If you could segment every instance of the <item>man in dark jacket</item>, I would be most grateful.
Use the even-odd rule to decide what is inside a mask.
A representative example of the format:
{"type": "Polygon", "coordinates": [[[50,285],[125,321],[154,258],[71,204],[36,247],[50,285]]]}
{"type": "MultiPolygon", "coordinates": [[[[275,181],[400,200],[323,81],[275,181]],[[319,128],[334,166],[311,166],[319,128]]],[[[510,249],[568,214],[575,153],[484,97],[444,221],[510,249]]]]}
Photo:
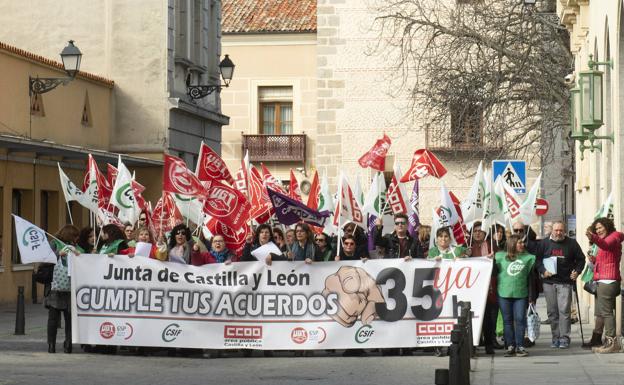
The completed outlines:
{"type": "Polygon", "coordinates": [[[569,349],[571,324],[571,307],[573,286],[579,274],[583,270],[585,263],[585,257],[579,244],[573,239],[566,236],[565,224],[561,221],[553,222],[553,228],[550,237],[542,240],[538,247],[536,267],[543,280],[543,289],[547,305],[547,314],[551,323],[552,339],[551,348],[569,349]],[[552,258],[550,263],[545,264],[546,258],[552,258]]]}
{"type": "Polygon", "coordinates": [[[390,234],[382,235],[383,225],[381,218],[377,218],[375,222],[374,235],[374,244],[385,249],[385,258],[400,258],[411,259],[412,257],[417,258],[424,258],[424,255],[417,255],[420,248],[416,247],[418,240],[411,237],[408,231],[408,216],[402,213],[394,215],[395,230],[390,234]]]}

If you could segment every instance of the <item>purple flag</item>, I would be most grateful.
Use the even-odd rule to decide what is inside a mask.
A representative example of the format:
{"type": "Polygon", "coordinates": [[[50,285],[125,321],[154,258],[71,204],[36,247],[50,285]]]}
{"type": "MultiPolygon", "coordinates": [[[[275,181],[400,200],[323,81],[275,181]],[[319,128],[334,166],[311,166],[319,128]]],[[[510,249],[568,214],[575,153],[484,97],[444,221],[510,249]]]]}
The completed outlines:
{"type": "Polygon", "coordinates": [[[371,214],[369,214],[368,219],[368,248],[369,252],[372,251],[376,250],[376,247],[374,243],[374,237],[375,225],[375,221],[377,217],[371,214]]]}
{"type": "Polygon", "coordinates": [[[419,182],[416,178],[410,199],[409,203],[412,209],[413,214],[408,217],[409,222],[408,227],[409,234],[413,237],[417,237],[417,230],[420,225],[418,205],[419,201],[419,182]]]}
{"type": "Polygon", "coordinates": [[[283,194],[276,192],[267,187],[267,192],[275,210],[275,214],[280,222],[285,225],[290,225],[302,221],[309,224],[320,227],[324,227],[326,219],[332,214],[328,211],[319,212],[308,207],[304,204],[283,194]]]}

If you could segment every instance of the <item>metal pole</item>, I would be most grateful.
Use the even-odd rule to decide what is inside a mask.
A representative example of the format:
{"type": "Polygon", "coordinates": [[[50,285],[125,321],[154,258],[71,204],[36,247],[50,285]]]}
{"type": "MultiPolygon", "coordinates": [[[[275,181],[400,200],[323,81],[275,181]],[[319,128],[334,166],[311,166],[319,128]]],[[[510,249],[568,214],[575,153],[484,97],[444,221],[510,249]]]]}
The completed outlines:
{"type": "Polygon", "coordinates": [[[19,285],[18,289],[17,306],[16,312],[15,335],[25,335],[25,312],[24,287],[19,285]]]}

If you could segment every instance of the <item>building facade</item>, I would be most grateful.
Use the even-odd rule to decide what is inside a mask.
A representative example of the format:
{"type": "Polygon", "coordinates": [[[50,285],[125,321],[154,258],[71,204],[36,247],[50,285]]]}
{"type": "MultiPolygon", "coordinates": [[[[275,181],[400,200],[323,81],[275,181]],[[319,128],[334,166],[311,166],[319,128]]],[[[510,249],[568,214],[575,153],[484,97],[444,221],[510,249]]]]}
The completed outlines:
{"type": "MultiPolygon", "coordinates": [[[[223,155],[231,169],[236,170],[243,155],[242,148],[249,148],[253,163],[263,162],[282,180],[287,179],[289,170],[302,166],[309,178],[314,170],[327,174],[334,189],[340,171],[344,171],[352,184],[359,177],[365,190],[372,174],[358,165],[357,161],[385,132],[393,141],[386,163],[386,176],[390,178],[395,160],[405,173],[415,149],[426,148],[434,151],[449,170],[443,183],[461,198],[467,193],[480,158],[484,160],[484,166],[489,168],[488,149],[497,150],[496,143],[487,139],[466,143],[459,153],[451,142],[434,138],[427,123],[418,119],[418,113],[411,111],[409,91],[400,87],[392,53],[376,51],[380,36],[374,26],[376,14],[370,3],[362,0],[342,0],[300,1],[297,8],[289,11],[287,1],[241,0],[228,0],[224,2],[223,23],[223,45],[227,52],[240,58],[237,62],[237,80],[223,97],[223,111],[231,117],[231,124],[224,129],[223,155]],[[293,154],[289,135],[305,134],[306,144],[305,162],[293,154]],[[277,117],[284,102],[293,116],[286,125],[277,117]],[[253,146],[243,146],[245,140],[261,142],[258,151],[265,153],[254,159],[253,146]],[[288,155],[290,160],[276,160],[271,157],[288,155]]],[[[528,159],[528,187],[534,181],[544,164],[553,166],[543,177],[542,195],[551,203],[545,221],[564,218],[571,209],[572,194],[567,194],[561,171],[563,167],[560,156],[567,149],[562,145],[556,151],[556,159],[543,159],[538,155],[528,159]]],[[[420,202],[424,222],[431,221],[431,207],[439,201],[440,181],[426,177],[420,184],[420,202]]],[[[308,178],[296,172],[299,182],[308,178]]]]}
{"type": "MultiPolygon", "coordinates": [[[[78,185],[82,185],[88,156],[90,152],[104,170],[106,163],[117,164],[117,154],[109,152],[114,123],[114,82],[103,77],[82,71],[67,86],[60,86],[48,93],[29,95],[29,76],[62,78],[66,75],[60,63],[4,43],[0,44],[0,144],[0,303],[15,302],[19,286],[25,287],[25,298],[37,297],[41,299],[43,287],[32,283],[33,264],[22,264],[15,237],[12,214],[20,216],[54,235],[63,225],[70,222],[69,209],[74,223],[77,227],[89,226],[89,212],[76,204],[67,205],[59,182],[58,163],[72,180],[78,185]]],[[[136,171],[137,179],[144,183],[148,192],[160,191],[160,178],[163,162],[136,156],[123,156],[124,161],[131,169],[136,171]]],[[[156,199],[158,192],[151,197],[146,194],[146,198],[156,199]]]]}
{"type": "MultiPolygon", "coordinates": [[[[602,98],[601,108],[603,124],[594,132],[598,136],[612,136],[612,139],[597,139],[594,144],[602,147],[592,151],[588,149],[582,150],[579,141],[575,144],[575,164],[576,178],[574,189],[576,200],[576,233],[582,235],[593,221],[597,211],[612,193],[612,199],[615,228],[621,231],[624,226],[622,192],[624,177],[621,167],[624,153],[624,131],[620,128],[624,119],[624,64],[624,5],[621,0],[603,1],[557,0],[557,11],[561,22],[570,32],[570,49],[575,58],[573,72],[568,76],[572,87],[579,84],[581,72],[589,70],[589,59],[600,62],[612,62],[612,65],[600,65],[597,69],[603,72],[601,93],[596,94],[602,98]]],[[[590,318],[593,297],[583,293],[583,304],[590,318]]],[[[617,307],[618,330],[621,330],[621,304],[618,300],[617,307]]],[[[581,116],[581,111],[575,111],[574,120],[570,125],[574,127],[581,116]]],[[[586,250],[588,245],[586,237],[578,236],[579,242],[586,250]]],[[[591,144],[587,140],[581,143],[587,147],[591,144]]],[[[583,101],[582,106],[589,104],[583,101]]]]}
{"type": "Polygon", "coordinates": [[[19,4],[9,1],[0,1],[3,10],[0,21],[6,26],[0,34],[0,41],[49,57],[57,57],[60,45],[71,37],[83,52],[82,70],[94,72],[115,80],[116,86],[112,95],[116,110],[110,140],[111,151],[136,154],[160,160],[164,151],[180,156],[190,165],[195,164],[201,140],[206,141],[216,152],[220,150],[221,126],[228,123],[228,118],[221,114],[220,94],[216,92],[203,99],[194,101],[186,94],[186,78],[190,75],[191,84],[219,84],[221,2],[213,0],[179,0],[137,1],[109,0],[98,2],[85,2],[72,0],[59,3],[44,3],[33,1],[19,4]]]}

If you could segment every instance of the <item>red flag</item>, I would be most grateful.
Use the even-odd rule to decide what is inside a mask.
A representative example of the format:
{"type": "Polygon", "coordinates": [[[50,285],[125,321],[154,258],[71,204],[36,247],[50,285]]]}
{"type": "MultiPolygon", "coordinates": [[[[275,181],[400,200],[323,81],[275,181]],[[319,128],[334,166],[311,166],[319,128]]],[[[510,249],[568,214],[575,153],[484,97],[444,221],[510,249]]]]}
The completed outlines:
{"type": "Polygon", "coordinates": [[[231,228],[238,229],[244,225],[249,218],[250,210],[250,204],[244,195],[235,188],[227,185],[216,180],[206,182],[207,197],[203,207],[204,212],[231,228]]]}
{"type": "Polygon", "coordinates": [[[169,231],[177,224],[182,222],[183,218],[176,206],[174,200],[168,192],[163,192],[163,196],[158,201],[151,215],[151,222],[153,225],[155,234],[162,234],[169,231]]]}
{"type": "Polygon", "coordinates": [[[270,217],[273,206],[269,197],[266,189],[263,184],[260,174],[254,166],[250,166],[250,169],[248,173],[248,184],[249,188],[248,192],[249,196],[249,203],[251,204],[250,217],[260,223],[266,222],[270,217]]]}
{"type": "Polygon", "coordinates": [[[298,200],[296,201],[302,202],[301,193],[298,182],[294,174],[292,169],[290,169],[290,182],[288,196],[293,199],[298,200]]]}
{"type": "Polygon", "coordinates": [[[135,198],[139,207],[143,210],[147,209],[147,203],[141,194],[145,189],[145,187],[139,183],[134,180],[132,180],[132,187],[135,198]]]}
{"type": "Polygon", "coordinates": [[[187,168],[185,162],[181,159],[164,153],[163,182],[163,191],[182,194],[182,195],[193,196],[205,196],[206,192],[200,180],[187,168]]]}
{"type": "Polygon", "coordinates": [[[408,202],[404,195],[401,187],[395,173],[392,178],[391,183],[388,189],[386,198],[389,205],[391,209],[393,214],[403,213],[404,214],[408,214],[408,202]]]}
{"type": "Polygon", "coordinates": [[[112,191],[112,186],[104,175],[100,171],[95,160],[90,153],[88,156],[88,166],[83,185],[83,192],[86,192],[91,182],[92,181],[96,181],[97,188],[98,206],[100,208],[108,208],[112,191]]]}
{"type": "Polygon", "coordinates": [[[243,166],[242,168],[241,166],[235,175],[235,182],[234,186],[241,192],[246,195],[248,195],[248,192],[246,178],[246,174],[243,170],[243,166]]]}
{"type": "Polygon", "coordinates": [[[415,150],[410,168],[403,176],[400,181],[403,183],[423,178],[429,175],[439,179],[445,175],[447,171],[446,169],[435,155],[431,151],[424,149],[415,150]]]}
{"type": "Polygon", "coordinates": [[[390,138],[385,134],[381,139],[378,139],[371,149],[361,157],[359,158],[358,162],[361,167],[365,168],[369,167],[382,172],[385,170],[385,159],[388,151],[392,143],[390,138]]]}
{"type": "Polygon", "coordinates": [[[463,221],[463,215],[461,211],[461,205],[459,200],[455,194],[451,191],[449,191],[449,195],[461,220],[453,226],[453,234],[458,244],[466,244],[466,234],[468,234],[468,230],[463,221]]]}
{"type": "Polygon", "coordinates": [[[264,183],[266,187],[267,187],[274,191],[287,195],[287,192],[285,191],[281,182],[275,178],[265,166],[265,165],[261,163],[262,170],[264,183]]]}
{"type": "Polygon", "coordinates": [[[242,254],[243,249],[245,245],[247,236],[250,232],[249,224],[245,223],[239,228],[235,230],[214,218],[211,218],[206,225],[210,232],[214,235],[222,235],[225,241],[226,247],[236,255],[236,262],[242,254]]]}
{"type": "Polygon", "coordinates": [[[206,144],[202,141],[200,148],[199,156],[195,173],[199,179],[203,181],[210,180],[222,180],[233,186],[234,184],[234,180],[226,165],[219,155],[215,152],[206,144]]]}
{"type": "Polygon", "coordinates": [[[319,180],[318,173],[319,172],[315,171],[312,181],[310,191],[308,198],[307,206],[311,208],[312,209],[317,210],[318,208],[320,189],[320,185],[319,180]]]}
{"type": "Polygon", "coordinates": [[[112,186],[114,187],[118,172],[117,168],[112,165],[107,163],[107,179],[108,183],[112,186]]]}

